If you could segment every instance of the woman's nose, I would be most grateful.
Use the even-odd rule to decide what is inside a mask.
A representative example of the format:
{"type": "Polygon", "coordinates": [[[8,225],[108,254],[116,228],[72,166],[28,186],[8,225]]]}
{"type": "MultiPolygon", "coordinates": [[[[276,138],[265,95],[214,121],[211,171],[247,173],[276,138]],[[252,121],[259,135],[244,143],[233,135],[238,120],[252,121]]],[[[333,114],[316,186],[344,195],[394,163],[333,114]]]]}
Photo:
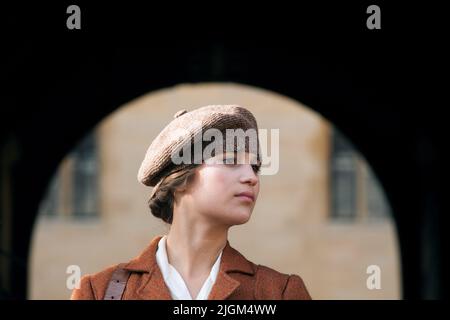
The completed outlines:
{"type": "Polygon", "coordinates": [[[255,172],[254,171],[252,165],[244,165],[245,169],[243,171],[241,178],[241,182],[246,183],[248,183],[253,186],[254,185],[258,183],[259,178],[255,172]]]}

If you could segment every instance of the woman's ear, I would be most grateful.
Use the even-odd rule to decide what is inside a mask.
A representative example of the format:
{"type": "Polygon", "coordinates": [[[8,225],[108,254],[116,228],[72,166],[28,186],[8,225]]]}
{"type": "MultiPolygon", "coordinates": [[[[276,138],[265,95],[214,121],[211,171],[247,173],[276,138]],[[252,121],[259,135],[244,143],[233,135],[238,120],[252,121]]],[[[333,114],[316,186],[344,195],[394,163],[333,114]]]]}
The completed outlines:
{"type": "Polygon", "coordinates": [[[183,184],[177,187],[175,191],[174,190],[174,194],[180,194],[184,193],[187,189],[187,187],[186,183],[183,184]]]}
{"type": "Polygon", "coordinates": [[[186,191],[181,187],[176,188],[173,192],[173,203],[178,203],[178,202],[180,198],[183,194],[186,191]]]}
{"type": "Polygon", "coordinates": [[[179,196],[183,195],[185,193],[189,192],[189,190],[193,184],[196,179],[197,172],[196,167],[193,172],[189,175],[187,179],[185,179],[181,185],[177,186],[175,190],[174,191],[174,197],[176,193],[176,195],[179,196]]]}
{"type": "Polygon", "coordinates": [[[181,185],[177,186],[174,192],[174,194],[180,195],[186,192],[188,189],[190,182],[188,180],[190,179],[186,179],[181,185]]]}

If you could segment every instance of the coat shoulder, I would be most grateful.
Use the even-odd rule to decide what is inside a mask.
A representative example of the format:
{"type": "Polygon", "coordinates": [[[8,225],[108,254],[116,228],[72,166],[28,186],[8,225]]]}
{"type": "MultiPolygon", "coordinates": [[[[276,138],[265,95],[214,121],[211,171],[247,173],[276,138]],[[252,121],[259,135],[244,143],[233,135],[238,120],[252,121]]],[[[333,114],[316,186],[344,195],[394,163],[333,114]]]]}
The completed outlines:
{"type": "Polygon", "coordinates": [[[93,274],[89,274],[85,275],[81,278],[79,288],[74,289],[71,296],[71,300],[103,300],[107,287],[114,272],[122,264],[115,264],[104,269],[98,272],[93,274]]]}
{"type": "Polygon", "coordinates": [[[310,300],[311,298],[302,278],[298,275],[294,274],[285,274],[263,265],[257,265],[256,274],[256,298],[261,300],[266,299],[291,300],[310,300]]]}

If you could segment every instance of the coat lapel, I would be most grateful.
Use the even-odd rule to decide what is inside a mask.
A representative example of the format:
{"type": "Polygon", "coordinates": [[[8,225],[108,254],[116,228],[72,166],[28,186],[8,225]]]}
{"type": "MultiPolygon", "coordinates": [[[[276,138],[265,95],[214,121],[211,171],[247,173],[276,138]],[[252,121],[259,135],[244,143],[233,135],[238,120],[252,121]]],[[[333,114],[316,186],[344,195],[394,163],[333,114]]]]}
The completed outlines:
{"type": "Polygon", "coordinates": [[[172,300],[171,294],[165,282],[161,272],[157,265],[153,267],[151,272],[143,276],[143,285],[137,288],[136,294],[139,299],[148,300],[172,300]]]}
{"type": "Polygon", "coordinates": [[[240,282],[234,279],[225,272],[223,271],[219,271],[215,282],[208,297],[208,300],[225,300],[235,292],[238,288],[240,286],[240,282]]]}
{"type": "Polygon", "coordinates": [[[240,286],[240,282],[232,277],[233,273],[244,273],[250,275],[254,275],[255,271],[253,264],[249,261],[230,245],[228,239],[223,251],[218,275],[209,295],[207,300],[224,300],[230,298],[240,286]]]}
{"type": "Polygon", "coordinates": [[[133,299],[154,300],[171,300],[172,298],[169,290],[165,283],[164,279],[156,261],[156,254],[158,243],[162,236],[158,236],[152,239],[148,247],[137,257],[124,266],[124,269],[134,272],[142,273],[139,283],[133,295],[133,299]]]}
{"type": "MultiPolygon", "coordinates": [[[[130,271],[143,273],[141,277],[140,283],[136,289],[136,295],[138,299],[161,300],[171,300],[172,298],[156,260],[156,254],[158,243],[162,236],[158,236],[153,238],[148,247],[137,257],[123,267],[130,271]]],[[[208,300],[223,300],[228,298],[240,287],[240,282],[231,276],[232,273],[237,272],[253,275],[255,271],[252,263],[250,262],[230,245],[228,240],[223,250],[218,274],[215,282],[208,297],[208,300]]]]}

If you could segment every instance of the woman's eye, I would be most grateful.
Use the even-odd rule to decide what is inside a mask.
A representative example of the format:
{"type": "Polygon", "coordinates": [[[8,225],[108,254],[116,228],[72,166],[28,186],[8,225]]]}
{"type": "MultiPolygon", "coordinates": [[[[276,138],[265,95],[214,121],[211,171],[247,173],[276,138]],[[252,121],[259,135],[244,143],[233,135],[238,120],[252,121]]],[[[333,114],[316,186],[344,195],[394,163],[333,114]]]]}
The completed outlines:
{"type": "MultiPolygon", "coordinates": [[[[234,166],[234,165],[238,165],[237,160],[236,158],[226,158],[224,161],[225,165],[234,166]]],[[[257,175],[260,171],[261,167],[261,163],[259,163],[252,165],[253,172],[254,171],[257,175]]]]}
{"type": "Polygon", "coordinates": [[[256,165],[252,165],[253,170],[257,175],[260,171],[261,167],[261,165],[260,165],[254,164],[256,165]]]}
{"type": "Polygon", "coordinates": [[[233,165],[237,163],[235,162],[237,162],[235,158],[228,158],[226,159],[225,160],[225,164],[229,165],[233,165]]]}

